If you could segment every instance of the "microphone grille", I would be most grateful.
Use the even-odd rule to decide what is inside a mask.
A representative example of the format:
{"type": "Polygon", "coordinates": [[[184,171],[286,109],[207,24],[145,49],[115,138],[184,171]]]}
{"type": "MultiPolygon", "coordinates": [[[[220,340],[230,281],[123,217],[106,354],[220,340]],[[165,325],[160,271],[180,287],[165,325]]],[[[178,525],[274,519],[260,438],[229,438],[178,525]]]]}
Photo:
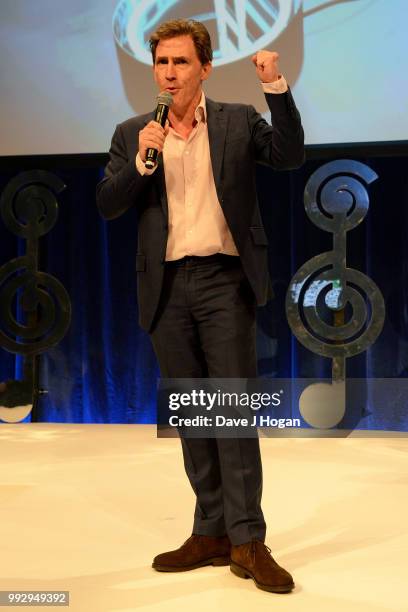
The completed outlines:
{"type": "Polygon", "coordinates": [[[162,104],[170,107],[173,102],[173,98],[171,94],[167,91],[163,91],[157,96],[157,100],[158,104],[162,104]]]}

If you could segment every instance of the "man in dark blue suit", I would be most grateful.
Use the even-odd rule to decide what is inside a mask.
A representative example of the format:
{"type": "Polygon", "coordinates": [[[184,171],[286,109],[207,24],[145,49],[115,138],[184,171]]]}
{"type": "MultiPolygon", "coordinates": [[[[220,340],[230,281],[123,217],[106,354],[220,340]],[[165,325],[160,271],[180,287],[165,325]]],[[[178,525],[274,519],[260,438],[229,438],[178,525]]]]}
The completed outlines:
{"type": "MultiPolygon", "coordinates": [[[[212,55],[210,36],[202,23],[177,19],[162,25],[150,38],[154,76],[160,91],[168,91],[173,97],[168,123],[164,128],[154,121],[152,114],[136,117],[118,125],[114,134],[104,178],[97,188],[98,207],[106,219],[116,218],[131,206],[138,208],[138,232],[137,269],[140,324],[150,334],[163,378],[251,378],[256,377],[255,311],[257,305],[265,304],[270,294],[266,237],[256,196],[255,163],[265,163],[276,169],[297,168],[304,160],[303,133],[299,114],[285,80],[278,70],[278,53],[260,50],[252,59],[270,108],[273,126],[269,125],[251,106],[213,102],[205,97],[201,84],[210,76],[212,55]],[[145,164],[147,148],[156,148],[160,154],[155,169],[146,169],[145,164]]],[[[262,474],[258,437],[252,438],[181,438],[185,468],[196,497],[192,534],[179,549],[157,555],[152,566],[159,571],[184,571],[207,565],[229,565],[236,576],[253,578],[258,587],[272,592],[289,592],[294,586],[292,576],[276,563],[264,543],[266,527],[261,507],[262,474]]]]}

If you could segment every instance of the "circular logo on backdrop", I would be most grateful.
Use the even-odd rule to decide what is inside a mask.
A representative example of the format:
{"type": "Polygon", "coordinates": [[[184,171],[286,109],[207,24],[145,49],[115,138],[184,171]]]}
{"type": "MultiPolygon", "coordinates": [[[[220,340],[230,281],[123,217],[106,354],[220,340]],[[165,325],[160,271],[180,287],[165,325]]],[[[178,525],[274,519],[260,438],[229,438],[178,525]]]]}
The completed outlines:
{"type": "Polygon", "coordinates": [[[302,0],[199,0],[194,2],[182,0],[120,0],[115,10],[113,18],[113,29],[115,38],[118,44],[125,52],[139,61],[150,66],[152,62],[148,41],[150,34],[164,21],[180,18],[193,19],[204,23],[210,33],[213,46],[213,66],[219,66],[236,61],[249,56],[273,42],[285,29],[301,8],[302,0]]]}

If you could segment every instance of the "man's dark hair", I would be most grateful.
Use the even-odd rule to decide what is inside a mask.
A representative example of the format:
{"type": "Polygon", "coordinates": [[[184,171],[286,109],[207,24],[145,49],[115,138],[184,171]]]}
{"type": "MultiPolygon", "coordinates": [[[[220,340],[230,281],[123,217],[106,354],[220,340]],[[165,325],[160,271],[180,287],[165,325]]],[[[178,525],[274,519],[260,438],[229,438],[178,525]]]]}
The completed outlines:
{"type": "Polygon", "coordinates": [[[149,38],[150,49],[152,53],[153,63],[155,63],[156,48],[160,40],[164,40],[180,36],[189,35],[192,39],[200,62],[204,65],[212,61],[213,54],[210,35],[206,27],[200,22],[193,20],[178,19],[168,21],[160,25],[158,29],[149,38]]]}

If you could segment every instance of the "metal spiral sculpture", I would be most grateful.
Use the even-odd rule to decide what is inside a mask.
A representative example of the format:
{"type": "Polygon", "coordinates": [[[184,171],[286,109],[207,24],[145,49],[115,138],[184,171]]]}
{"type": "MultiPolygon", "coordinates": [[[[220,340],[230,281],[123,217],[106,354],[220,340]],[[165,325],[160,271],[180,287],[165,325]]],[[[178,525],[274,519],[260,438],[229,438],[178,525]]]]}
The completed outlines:
{"type": "MultiPolygon", "coordinates": [[[[23,173],[12,179],[5,188],[0,201],[1,216],[6,227],[15,235],[26,240],[26,254],[9,261],[0,268],[0,346],[9,352],[24,355],[24,384],[34,386],[34,404],[37,397],[36,381],[37,371],[35,356],[56,345],[64,336],[70,324],[71,312],[70,299],[63,285],[54,277],[38,270],[38,239],[51,230],[57,220],[58,208],[56,197],[66,186],[57,176],[47,172],[38,170],[23,173]]],[[[0,402],[5,399],[7,392],[7,383],[3,383],[4,387],[0,402]]],[[[7,381],[10,389],[15,388],[19,381],[7,381]]]]}
{"type": "Polygon", "coordinates": [[[324,165],[311,176],[305,188],[304,197],[305,210],[312,222],[320,228],[333,234],[333,250],[317,255],[305,263],[293,276],[286,295],[286,309],[288,321],[293,333],[303,345],[315,353],[332,358],[332,375],[333,385],[312,385],[305,389],[300,399],[300,410],[305,420],[315,427],[328,428],[335,426],[342,420],[345,412],[345,359],[365,351],[377,338],[383,327],[385,312],[383,296],[375,283],[363,273],[346,266],[346,233],[361,223],[368,211],[369,199],[366,187],[378,178],[370,168],[359,162],[348,160],[338,160],[324,165]]]}

